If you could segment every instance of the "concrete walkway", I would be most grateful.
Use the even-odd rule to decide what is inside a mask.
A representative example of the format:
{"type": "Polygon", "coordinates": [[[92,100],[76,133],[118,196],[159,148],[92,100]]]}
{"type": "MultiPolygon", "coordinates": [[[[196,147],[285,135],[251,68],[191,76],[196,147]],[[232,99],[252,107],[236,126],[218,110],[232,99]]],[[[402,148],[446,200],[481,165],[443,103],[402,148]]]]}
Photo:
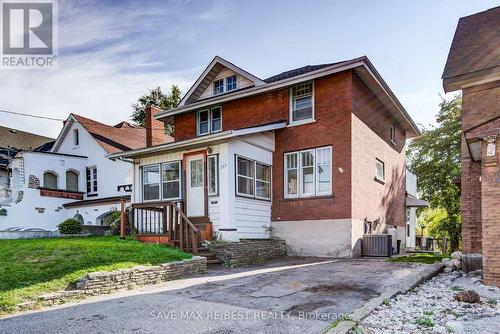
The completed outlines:
{"type": "Polygon", "coordinates": [[[287,258],[269,262],[263,265],[237,269],[213,269],[206,276],[170,282],[107,296],[94,297],[78,303],[68,304],[31,313],[14,315],[0,320],[0,333],[208,333],[323,333],[340,317],[362,307],[370,300],[381,295],[387,290],[392,290],[406,280],[414,277],[420,273],[425,265],[388,263],[383,260],[330,260],[314,258],[287,258]]]}

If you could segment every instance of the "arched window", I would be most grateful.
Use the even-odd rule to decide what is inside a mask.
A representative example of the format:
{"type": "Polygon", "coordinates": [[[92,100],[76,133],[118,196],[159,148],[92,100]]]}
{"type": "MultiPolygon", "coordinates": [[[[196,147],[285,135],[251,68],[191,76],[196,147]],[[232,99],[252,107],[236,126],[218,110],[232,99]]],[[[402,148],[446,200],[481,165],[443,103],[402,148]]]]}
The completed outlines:
{"type": "Polygon", "coordinates": [[[71,191],[78,191],[78,175],[75,171],[69,170],[67,171],[66,172],[66,190],[71,191]]]}
{"type": "Polygon", "coordinates": [[[44,188],[53,189],[57,189],[57,175],[52,172],[48,172],[45,172],[43,176],[43,186],[44,188]]]}

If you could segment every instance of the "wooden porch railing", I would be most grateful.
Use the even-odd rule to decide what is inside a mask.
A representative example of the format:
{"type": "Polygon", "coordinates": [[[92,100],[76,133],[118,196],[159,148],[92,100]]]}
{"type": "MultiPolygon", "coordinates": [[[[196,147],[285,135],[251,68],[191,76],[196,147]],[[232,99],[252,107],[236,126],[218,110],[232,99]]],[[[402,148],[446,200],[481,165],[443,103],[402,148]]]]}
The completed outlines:
{"type": "Polygon", "coordinates": [[[168,236],[170,246],[178,246],[181,250],[197,254],[198,252],[199,231],[192,223],[184,213],[184,209],[183,202],[160,201],[154,202],[136,203],[132,204],[130,212],[133,229],[133,234],[144,235],[161,235],[168,236]]]}

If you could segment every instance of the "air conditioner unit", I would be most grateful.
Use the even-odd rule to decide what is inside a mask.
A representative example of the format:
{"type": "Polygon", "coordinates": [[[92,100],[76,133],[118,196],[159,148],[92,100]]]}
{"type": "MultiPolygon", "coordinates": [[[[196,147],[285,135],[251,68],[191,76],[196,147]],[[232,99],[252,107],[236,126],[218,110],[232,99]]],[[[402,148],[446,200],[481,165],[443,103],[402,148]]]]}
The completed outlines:
{"type": "Polygon", "coordinates": [[[392,236],[388,234],[363,234],[362,251],[362,255],[369,257],[390,257],[392,254],[392,236]]]}

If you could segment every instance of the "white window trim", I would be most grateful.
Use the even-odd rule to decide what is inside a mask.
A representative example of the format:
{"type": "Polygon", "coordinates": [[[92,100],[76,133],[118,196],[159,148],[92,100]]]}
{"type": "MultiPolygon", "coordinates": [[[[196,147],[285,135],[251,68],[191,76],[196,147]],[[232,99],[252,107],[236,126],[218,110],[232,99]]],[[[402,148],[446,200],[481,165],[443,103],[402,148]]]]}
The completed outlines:
{"type": "MultiPolygon", "coordinates": [[[[243,156],[235,154],[235,187],[236,195],[242,197],[253,199],[268,201],[270,202],[272,197],[272,165],[264,163],[260,161],[243,156]],[[270,187],[269,198],[258,196],[256,195],[257,191],[257,184],[256,165],[257,163],[270,167],[270,179],[269,183],[270,187]],[[238,158],[250,161],[253,166],[253,177],[249,177],[245,175],[238,174],[238,158]],[[253,195],[246,194],[244,193],[240,193],[238,187],[238,177],[242,177],[253,181],[253,195]]],[[[268,181],[261,180],[259,179],[260,182],[266,182],[268,181]]]]}
{"type": "Polygon", "coordinates": [[[213,80],[212,85],[212,94],[213,96],[217,96],[225,93],[226,91],[226,82],[225,78],[221,78],[213,80]],[[222,81],[222,91],[218,93],[215,93],[215,83],[221,81],[222,81]]]}
{"type": "Polygon", "coordinates": [[[272,196],[272,189],[271,185],[272,179],[272,169],[271,165],[270,165],[257,161],[254,162],[255,171],[254,176],[255,174],[255,181],[254,190],[255,198],[263,200],[270,201],[272,196]],[[269,169],[269,181],[257,178],[257,164],[264,165],[262,166],[267,166],[269,169]],[[265,197],[259,196],[257,194],[257,181],[264,183],[269,184],[269,197],[265,197]]]}
{"type": "Polygon", "coordinates": [[[375,166],[375,179],[382,182],[385,182],[385,162],[380,159],[376,158],[375,160],[376,165],[375,166]],[[382,174],[383,172],[382,178],[378,177],[377,172],[377,163],[380,163],[382,166],[382,174]]]}
{"type": "Polygon", "coordinates": [[[175,200],[180,200],[182,197],[182,161],[180,160],[173,160],[175,161],[170,161],[161,163],[160,166],[160,197],[162,200],[166,200],[170,201],[175,200]],[[177,180],[171,180],[169,181],[163,180],[163,165],[169,164],[173,164],[171,163],[177,163],[179,168],[179,179],[177,180]],[[166,183],[173,183],[175,182],[179,183],[179,196],[177,197],[169,198],[165,198],[163,192],[163,184],[166,183]]]}
{"type": "Polygon", "coordinates": [[[217,154],[213,154],[215,155],[211,155],[207,156],[207,185],[208,191],[207,189],[208,196],[215,196],[219,195],[219,158],[217,154]],[[210,189],[209,183],[212,175],[211,174],[209,166],[209,160],[214,158],[215,162],[215,192],[211,192],[210,189]]]}
{"type": "Polygon", "coordinates": [[[310,123],[315,122],[315,82],[314,80],[307,82],[305,82],[299,83],[289,87],[289,126],[303,125],[306,124],[310,123]],[[308,83],[310,82],[312,85],[311,101],[312,109],[312,113],[311,118],[297,121],[293,121],[293,88],[294,86],[308,83]]]}
{"type": "Polygon", "coordinates": [[[392,144],[396,144],[396,126],[395,119],[391,119],[390,132],[390,136],[389,136],[390,141],[392,144]]]}
{"type": "Polygon", "coordinates": [[[284,154],[284,189],[285,198],[299,198],[299,187],[300,181],[299,176],[300,178],[299,167],[299,152],[289,152],[284,154]],[[297,172],[297,193],[295,194],[288,194],[288,172],[291,170],[296,170],[297,172]],[[286,166],[287,160],[287,156],[291,156],[289,155],[296,155],[297,167],[293,168],[289,168],[286,166]]]}
{"type": "Polygon", "coordinates": [[[223,113],[222,106],[214,106],[214,107],[202,109],[196,112],[196,128],[197,136],[203,136],[215,133],[221,132],[223,124],[222,125],[223,120],[222,113],[223,113]],[[200,113],[205,111],[209,112],[208,113],[208,131],[204,133],[200,133],[200,113]],[[217,109],[219,108],[220,110],[220,129],[218,130],[213,131],[212,128],[212,120],[213,122],[212,111],[213,109],[217,109]]]}
{"type": "Polygon", "coordinates": [[[238,84],[238,76],[235,74],[231,75],[230,75],[224,78],[225,82],[225,87],[224,85],[225,91],[226,92],[232,92],[237,90],[239,85],[238,84]],[[234,89],[230,90],[228,88],[228,84],[227,80],[231,77],[233,77],[234,75],[235,79],[236,87],[234,89]]]}
{"type": "MultiPolygon", "coordinates": [[[[87,171],[91,171],[89,172],[90,178],[90,191],[86,193],[89,195],[94,195],[98,193],[98,190],[94,189],[94,181],[98,182],[97,183],[97,189],[99,189],[98,183],[99,184],[98,180],[99,176],[98,175],[98,171],[96,172],[97,176],[95,179],[94,176],[93,170],[97,170],[97,166],[95,165],[91,166],[87,166],[86,168],[86,171],[85,182],[88,182],[87,177],[87,171]]],[[[87,183],[84,185],[86,186],[85,189],[88,190],[87,183]]]]}
{"type": "Polygon", "coordinates": [[[289,199],[320,197],[329,196],[333,194],[333,159],[332,154],[333,150],[332,146],[324,146],[312,149],[308,149],[299,151],[288,152],[284,154],[284,158],[283,162],[284,166],[284,198],[289,199]],[[317,175],[317,151],[323,149],[327,149],[327,147],[330,151],[330,190],[327,192],[318,192],[319,186],[318,188],[319,181],[317,175]],[[304,193],[303,190],[304,184],[303,186],[302,180],[303,176],[302,157],[302,152],[309,152],[314,151],[314,162],[313,166],[314,184],[314,193],[304,193]],[[297,154],[297,190],[297,194],[288,194],[288,182],[287,178],[288,174],[288,170],[295,170],[295,168],[287,168],[286,163],[286,157],[289,155],[293,155],[297,154]]]}

